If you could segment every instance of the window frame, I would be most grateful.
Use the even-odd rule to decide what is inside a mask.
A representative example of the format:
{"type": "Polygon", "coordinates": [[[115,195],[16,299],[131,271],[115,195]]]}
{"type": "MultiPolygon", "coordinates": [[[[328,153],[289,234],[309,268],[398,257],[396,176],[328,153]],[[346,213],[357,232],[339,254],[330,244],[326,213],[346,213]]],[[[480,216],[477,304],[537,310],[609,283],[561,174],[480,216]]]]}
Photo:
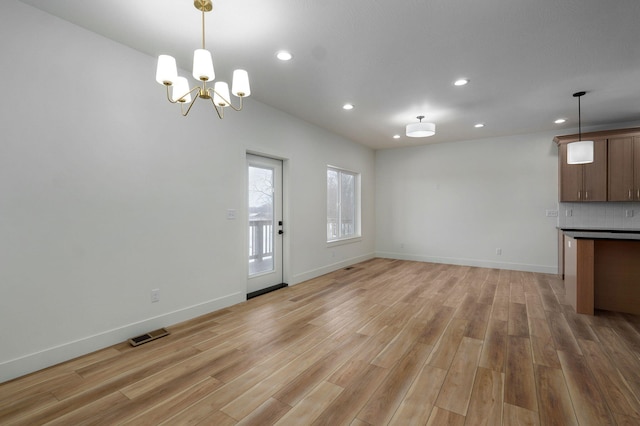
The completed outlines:
{"type": "Polygon", "coordinates": [[[327,209],[325,235],[326,241],[328,245],[337,245],[357,241],[362,238],[361,231],[361,174],[355,171],[331,165],[327,165],[326,170],[326,211],[327,209]],[[354,214],[353,234],[345,235],[342,234],[341,225],[342,220],[341,216],[342,190],[342,174],[353,176],[354,180],[354,204],[353,208],[354,214]],[[339,232],[337,238],[329,238],[329,199],[328,176],[330,171],[338,172],[338,190],[337,213],[338,211],[337,225],[339,232]]]}

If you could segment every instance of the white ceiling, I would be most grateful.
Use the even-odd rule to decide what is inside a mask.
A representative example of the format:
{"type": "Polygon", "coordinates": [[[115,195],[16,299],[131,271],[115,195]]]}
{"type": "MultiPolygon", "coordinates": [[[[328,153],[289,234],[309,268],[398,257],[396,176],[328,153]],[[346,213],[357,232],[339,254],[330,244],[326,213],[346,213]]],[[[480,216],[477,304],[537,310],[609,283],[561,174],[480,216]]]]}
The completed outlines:
{"type": "MultiPolygon", "coordinates": [[[[341,0],[213,0],[214,11],[206,15],[207,48],[213,52],[217,78],[228,80],[234,68],[245,68],[250,74],[252,94],[248,101],[257,100],[375,149],[556,130],[559,135],[577,127],[577,100],[571,94],[583,90],[589,92],[582,99],[582,127],[640,120],[640,0],[341,0]],[[414,121],[418,114],[437,124],[437,135],[417,140],[404,136],[404,125],[414,121]],[[286,64],[275,59],[275,51],[289,49],[295,58],[286,64]],[[453,87],[453,81],[464,76],[472,81],[465,87],[453,87]],[[341,108],[346,101],[356,105],[350,112],[341,108]],[[553,124],[559,116],[569,120],[563,125],[553,124]],[[479,122],[487,124],[480,130],[472,126],[479,122]],[[392,139],[393,134],[402,134],[399,140],[392,139]]],[[[190,72],[193,49],[200,47],[200,12],[194,9],[192,0],[21,0],[26,3],[155,57],[162,52],[176,57],[179,66],[190,72]]],[[[155,70],[150,70],[149,79],[154,79],[155,70]]]]}

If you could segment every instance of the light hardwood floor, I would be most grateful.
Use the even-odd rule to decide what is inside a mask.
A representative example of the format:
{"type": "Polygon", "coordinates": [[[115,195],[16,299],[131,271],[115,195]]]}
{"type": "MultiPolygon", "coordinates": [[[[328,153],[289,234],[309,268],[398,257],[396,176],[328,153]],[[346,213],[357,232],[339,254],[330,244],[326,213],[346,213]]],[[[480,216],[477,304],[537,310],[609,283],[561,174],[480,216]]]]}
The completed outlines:
{"type": "Polygon", "coordinates": [[[288,425],[510,425],[517,424],[568,425],[640,425],[640,317],[599,311],[594,317],[575,314],[563,303],[563,282],[552,275],[382,259],[375,259],[335,272],[172,327],[170,336],[134,348],[124,343],[0,385],[0,424],[36,425],[125,424],[288,425]]]}

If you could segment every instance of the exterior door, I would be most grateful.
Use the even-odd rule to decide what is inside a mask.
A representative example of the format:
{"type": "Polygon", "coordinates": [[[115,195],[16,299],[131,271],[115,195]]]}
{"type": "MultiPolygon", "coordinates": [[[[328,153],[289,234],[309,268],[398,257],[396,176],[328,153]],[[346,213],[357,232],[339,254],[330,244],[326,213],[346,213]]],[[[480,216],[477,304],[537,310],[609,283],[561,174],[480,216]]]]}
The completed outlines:
{"type": "Polygon", "coordinates": [[[248,186],[247,190],[248,200],[248,279],[247,292],[249,298],[287,285],[283,283],[282,246],[283,235],[282,208],[282,161],[270,158],[247,154],[247,160],[248,186]]]}

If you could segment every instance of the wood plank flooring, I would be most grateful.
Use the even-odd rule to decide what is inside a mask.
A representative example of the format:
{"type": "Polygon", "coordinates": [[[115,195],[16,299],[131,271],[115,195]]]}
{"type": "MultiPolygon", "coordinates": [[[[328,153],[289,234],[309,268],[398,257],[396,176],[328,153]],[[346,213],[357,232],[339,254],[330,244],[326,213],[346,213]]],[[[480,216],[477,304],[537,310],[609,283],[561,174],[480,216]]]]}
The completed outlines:
{"type": "Polygon", "coordinates": [[[640,317],[601,311],[594,316],[576,315],[564,301],[563,281],[552,275],[384,259],[373,259],[292,287],[286,288],[172,327],[170,336],[133,348],[126,342],[0,385],[0,425],[88,425],[92,424],[165,425],[199,424],[208,425],[503,425],[525,424],[558,425],[640,425],[640,317]]]}

